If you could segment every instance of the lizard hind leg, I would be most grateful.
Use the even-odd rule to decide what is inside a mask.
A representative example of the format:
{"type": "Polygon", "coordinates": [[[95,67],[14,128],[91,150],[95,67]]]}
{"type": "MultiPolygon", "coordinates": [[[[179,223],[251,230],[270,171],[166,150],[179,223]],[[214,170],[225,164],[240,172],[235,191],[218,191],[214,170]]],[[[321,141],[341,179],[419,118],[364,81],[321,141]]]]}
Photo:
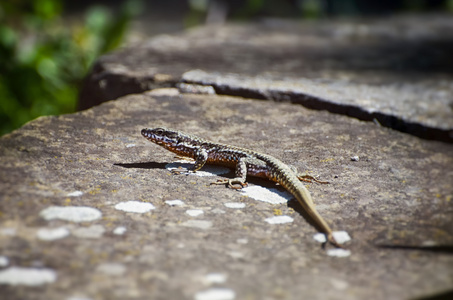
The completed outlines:
{"type": "Polygon", "coordinates": [[[329,182],[325,181],[318,180],[317,178],[306,173],[300,173],[295,166],[291,165],[290,164],[290,168],[294,173],[300,181],[302,181],[310,183],[314,182],[322,184],[329,184],[329,182]]]}
{"type": "Polygon", "coordinates": [[[305,173],[299,173],[296,175],[299,180],[302,181],[311,183],[314,182],[321,184],[328,184],[330,183],[326,181],[322,181],[312,176],[305,173]]]}
{"type": "Polygon", "coordinates": [[[247,166],[246,165],[245,160],[241,159],[242,160],[239,160],[236,166],[235,175],[236,177],[231,179],[227,179],[219,180],[215,183],[212,184],[228,184],[228,187],[235,189],[241,189],[247,186],[248,185],[246,181],[247,170],[247,166]]]}

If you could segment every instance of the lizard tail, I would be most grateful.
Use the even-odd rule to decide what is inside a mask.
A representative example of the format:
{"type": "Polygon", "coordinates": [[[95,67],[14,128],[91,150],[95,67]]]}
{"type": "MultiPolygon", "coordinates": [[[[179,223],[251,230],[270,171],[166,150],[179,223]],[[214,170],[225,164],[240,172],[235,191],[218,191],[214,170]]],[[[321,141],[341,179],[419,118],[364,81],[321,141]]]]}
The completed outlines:
{"type": "Polygon", "coordinates": [[[329,243],[330,243],[337,248],[345,249],[345,247],[337,242],[333,236],[332,232],[327,234],[327,239],[329,243]]]}
{"type": "Polygon", "coordinates": [[[330,227],[326,222],[319,214],[315,208],[310,194],[306,188],[302,184],[297,188],[290,189],[293,194],[308,214],[319,227],[327,237],[327,241],[334,246],[338,248],[345,248],[337,242],[333,236],[333,233],[330,227]]]}

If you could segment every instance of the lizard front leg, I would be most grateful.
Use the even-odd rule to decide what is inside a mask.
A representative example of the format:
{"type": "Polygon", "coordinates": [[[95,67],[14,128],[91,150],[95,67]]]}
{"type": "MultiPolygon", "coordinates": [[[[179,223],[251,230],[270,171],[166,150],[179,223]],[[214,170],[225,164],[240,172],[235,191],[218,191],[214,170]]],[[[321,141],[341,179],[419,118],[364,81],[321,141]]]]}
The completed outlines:
{"type": "Polygon", "coordinates": [[[185,168],[180,167],[177,169],[173,169],[171,172],[174,174],[178,175],[182,173],[184,173],[188,174],[191,172],[195,172],[202,168],[205,164],[208,158],[208,152],[203,148],[199,148],[195,154],[195,163],[192,167],[187,169],[185,168]]]}

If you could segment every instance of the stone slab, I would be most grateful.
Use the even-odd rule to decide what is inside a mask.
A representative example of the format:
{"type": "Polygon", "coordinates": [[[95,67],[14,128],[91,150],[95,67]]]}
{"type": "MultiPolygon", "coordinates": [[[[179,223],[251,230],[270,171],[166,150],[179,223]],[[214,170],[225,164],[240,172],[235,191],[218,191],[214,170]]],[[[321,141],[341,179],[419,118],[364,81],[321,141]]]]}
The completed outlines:
{"type": "Polygon", "coordinates": [[[10,299],[299,299],[301,295],[308,299],[411,299],[441,294],[452,289],[453,275],[453,220],[451,216],[453,191],[453,144],[424,140],[371,123],[323,111],[310,110],[298,105],[213,95],[179,94],[175,88],[124,97],[76,114],[39,118],[0,138],[0,254],[0,291],[10,299]],[[283,193],[278,197],[288,197],[289,203],[257,201],[252,195],[220,186],[210,186],[210,182],[233,175],[218,167],[207,168],[203,176],[172,175],[166,165],[175,161],[174,155],[147,141],[139,134],[142,128],[160,125],[173,127],[217,141],[245,147],[273,155],[287,163],[331,182],[325,185],[307,184],[319,212],[336,231],[344,231],[353,239],[345,244],[350,253],[324,249],[314,237],[318,231],[306,221],[297,204],[275,184],[262,180],[250,179],[250,187],[283,193]]]}
{"type": "Polygon", "coordinates": [[[262,99],[283,100],[354,117],[368,121],[376,121],[387,127],[428,139],[453,142],[453,84],[453,64],[451,60],[453,49],[453,20],[450,15],[426,14],[387,17],[378,19],[307,22],[268,20],[255,24],[230,24],[219,27],[214,26],[202,27],[179,34],[158,36],[101,58],[86,79],[81,95],[80,108],[84,109],[132,93],[138,93],[152,89],[179,86],[185,80],[193,83],[223,81],[222,86],[215,85],[215,93],[262,99]],[[197,69],[204,71],[210,79],[193,78],[193,71],[197,69]],[[252,82],[265,84],[267,88],[253,86],[252,82]],[[236,77],[236,81],[231,80],[231,74],[236,77]]]}
{"type": "Polygon", "coordinates": [[[182,79],[185,91],[189,84],[193,89],[195,85],[201,93],[210,93],[203,90],[211,88],[216,94],[245,96],[250,98],[290,102],[302,105],[309,108],[327,111],[378,123],[383,126],[415,135],[422,138],[453,142],[453,124],[452,93],[447,90],[441,90],[437,87],[424,86],[420,83],[397,86],[375,86],[339,80],[309,79],[303,79],[287,78],[280,80],[261,77],[250,77],[234,74],[209,73],[201,70],[193,70],[183,74],[182,79]]]}

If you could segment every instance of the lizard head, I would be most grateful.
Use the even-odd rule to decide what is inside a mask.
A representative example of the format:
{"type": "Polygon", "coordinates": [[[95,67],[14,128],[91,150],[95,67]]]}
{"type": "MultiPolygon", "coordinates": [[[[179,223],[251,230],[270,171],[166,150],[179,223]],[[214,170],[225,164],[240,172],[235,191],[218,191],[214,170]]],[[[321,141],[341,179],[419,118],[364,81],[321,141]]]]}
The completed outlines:
{"type": "Polygon", "coordinates": [[[141,130],[141,134],[147,139],[152,142],[162,146],[169,145],[175,145],[179,142],[180,138],[180,132],[167,128],[161,127],[157,127],[159,128],[155,128],[151,129],[145,128],[141,130]]]}
{"type": "Polygon", "coordinates": [[[180,131],[167,128],[163,127],[158,127],[152,129],[146,128],[142,129],[141,133],[144,137],[150,141],[166,148],[172,151],[172,148],[178,147],[179,148],[187,147],[192,148],[200,145],[206,141],[200,138],[180,131]]]}

